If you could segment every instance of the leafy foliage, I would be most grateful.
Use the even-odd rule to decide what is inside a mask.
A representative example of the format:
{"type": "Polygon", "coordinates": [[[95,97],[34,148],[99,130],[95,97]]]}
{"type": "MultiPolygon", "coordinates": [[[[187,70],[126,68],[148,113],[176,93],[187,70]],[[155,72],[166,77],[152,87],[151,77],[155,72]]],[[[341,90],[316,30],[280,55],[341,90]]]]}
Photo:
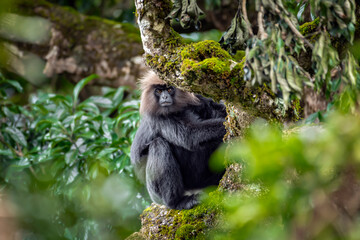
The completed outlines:
{"type": "Polygon", "coordinates": [[[231,161],[245,165],[242,179],[243,189],[236,194],[228,196],[224,201],[225,212],[224,225],[215,231],[215,239],[354,239],[358,238],[360,223],[359,219],[357,190],[359,186],[360,156],[359,152],[360,134],[360,121],[357,116],[349,115],[343,115],[332,113],[326,120],[324,126],[306,126],[289,130],[284,136],[281,130],[259,122],[251,127],[245,140],[231,146],[226,150],[231,161]]]}
{"type": "Polygon", "coordinates": [[[245,43],[249,36],[249,32],[248,27],[243,17],[242,11],[240,7],[237,12],[235,17],[233,19],[230,26],[227,30],[222,37],[219,42],[222,46],[225,49],[231,53],[234,54],[236,53],[237,49],[244,49],[246,45],[245,43]]]}
{"type": "Polygon", "coordinates": [[[139,225],[137,217],[148,203],[139,184],[134,178],[129,158],[130,146],[136,130],[139,119],[139,101],[128,95],[125,88],[114,89],[106,88],[102,96],[93,96],[81,102],[78,98],[80,92],[86,84],[98,76],[92,75],[79,82],[74,88],[72,96],[64,96],[46,93],[40,93],[31,97],[28,106],[14,105],[8,97],[15,90],[21,93],[22,89],[18,82],[0,78],[0,129],[1,183],[18,207],[22,226],[26,231],[26,235],[39,239],[82,239],[102,237],[102,239],[116,239],[124,237],[135,230],[139,225]]]}
{"type": "Polygon", "coordinates": [[[262,121],[255,122],[247,132],[244,139],[223,148],[222,152],[218,152],[214,161],[223,162],[225,157],[229,162],[242,166],[241,178],[241,188],[236,194],[229,194],[223,198],[222,204],[224,211],[223,225],[214,230],[214,239],[347,239],[357,239],[360,233],[359,209],[360,205],[357,192],[360,186],[360,156],[359,152],[360,134],[360,122],[359,113],[360,99],[359,91],[360,77],[356,78],[355,88],[348,84],[342,92],[334,96],[334,100],[325,111],[315,113],[308,118],[305,123],[310,123],[317,118],[321,121],[321,125],[308,124],[293,127],[285,130],[262,121]]]}
{"type": "Polygon", "coordinates": [[[204,14],[204,13],[198,6],[196,0],[174,0],[173,8],[168,17],[169,18],[179,21],[182,28],[186,29],[192,26],[195,26],[197,30],[198,29],[200,28],[200,19],[204,14]]]}
{"type": "Polygon", "coordinates": [[[301,50],[305,50],[303,39],[299,38],[292,28],[298,27],[298,19],[284,6],[282,1],[278,1],[256,0],[256,10],[262,13],[264,17],[258,21],[264,21],[264,28],[259,27],[259,34],[249,41],[247,52],[247,64],[253,73],[252,84],[261,84],[265,81],[271,81],[272,91],[276,93],[280,88],[285,102],[288,103],[291,91],[297,94],[301,93],[304,82],[307,86],[312,84],[309,75],[302,68],[293,56],[300,53],[301,50]],[[286,38],[284,34],[286,32],[286,38]]]}
{"type": "Polygon", "coordinates": [[[317,85],[317,88],[319,88],[331,80],[331,70],[335,68],[339,63],[339,59],[337,51],[331,45],[330,39],[327,34],[321,34],[318,40],[315,44],[313,51],[312,59],[315,67],[318,71],[316,72],[315,77],[317,85]]]}
{"type": "MultiPolygon", "coordinates": [[[[351,53],[345,47],[339,57],[339,47],[335,47],[334,36],[344,44],[353,44],[355,28],[355,0],[315,0],[298,2],[281,0],[256,0],[255,5],[258,16],[257,20],[258,28],[257,35],[249,37],[246,46],[246,66],[252,71],[251,84],[271,83],[272,91],[276,93],[280,90],[286,104],[290,101],[290,94],[295,94],[299,97],[305,84],[318,90],[326,89],[326,96],[331,97],[334,91],[334,85],[344,84],[354,86],[358,73],[358,65],[351,53]],[[308,39],[299,32],[299,21],[303,19],[301,15],[310,3],[312,15],[320,18],[313,37],[308,39]],[[298,62],[299,54],[310,50],[312,57],[312,65],[311,69],[304,70],[298,62]]],[[[243,18],[243,13],[240,18],[237,13],[228,31],[220,41],[226,49],[236,52],[236,49],[242,46],[244,42],[243,32],[239,26],[251,28],[243,18]]]]}
{"type": "Polygon", "coordinates": [[[355,17],[355,2],[352,0],[312,0],[310,1],[312,13],[315,16],[319,16],[322,20],[323,24],[326,24],[326,28],[328,29],[330,34],[337,37],[344,36],[349,42],[353,42],[355,27],[354,25],[356,20],[355,17]]]}
{"type": "Polygon", "coordinates": [[[261,41],[258,39],[254,39],[251,50],[247,49],[247,64],[254,74],[254,76],[251,81],[252,84],[262,84],[262,83],[270,80],[272,91],[276,93],[280,87],[285,103],[289,102],[290,93],[294,92],[299,95],[301,92],[303,83],[311,86],[312,84],[307,76],[305,71],[300,67],[296,59],[292,55],[285,51],[285,46],[290,44],[287,40],[291,41],[291,37],[284,41],[281,39],[281,30],[274,27],[270,33],[269,37],[261,41]]]}

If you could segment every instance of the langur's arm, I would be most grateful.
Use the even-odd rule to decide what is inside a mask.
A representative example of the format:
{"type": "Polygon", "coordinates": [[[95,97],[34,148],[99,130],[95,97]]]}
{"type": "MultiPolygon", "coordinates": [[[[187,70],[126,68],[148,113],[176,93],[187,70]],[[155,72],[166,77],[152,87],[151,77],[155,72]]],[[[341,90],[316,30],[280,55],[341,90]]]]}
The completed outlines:
{"type": "Polygon", "coordinates": [[[192,124],[191,125],[188,129],[188,133],[192,140],[192,144],[193,148],[198,148],[200,144],[206,142],[214,140],[221,140],[224,136],[226,134],[226,130],[224,124],[225,119],[223,118],[215,118],[217,119],[212,119],[204,120],[200,122],[196,122],[192,124]]]}
{"type": "Polygon", "coordinates": [[[151,141],[151,140],[155,138],[153,131],[150,128],[148,123],[144,120],[143,119],[135,135],[135,137],[131,146],[130,155],[131,159],[131,163],[135,166],[143,164],[141,163],[147,159],[142,156],[147,155],[147,153],[148,147],[151,141]]]}
{"type": "Polygon", "coordinates": [[[222,103],[217,103],[212,100],[211,99],[210,104],[212,111],[212,118],[225,118],[227,115],[226,108],[224,104],[222,103]]]}
{"type": "Polygon", "coordinates": [[[185,125],[181,124],[176,125],[174,121],[164,121],[163,126],[160,130],[163,137],[168,141],[175,145],[180,146],[186,149],[191,151],[195,150],[199,148],[201,143],[213,140],[217,140],[222,139],[226,132],[224,125],[223,126],[224,119],[220,118],[215,119],[211,119],[199,121],[195,121],[190,124],[185,125]]]}
{"type": "Polygon", "coordinates": [[[204,119],[221,118],[225,118],[227,114],[225,105],[222,103],[217,103],[212,100],[212,99],[204,97],[200,95],[197,95],[197,96],[201,103],[199,106],[194,107],[196,113],[197,110],[200,114],[199,115],[204,119]]]}

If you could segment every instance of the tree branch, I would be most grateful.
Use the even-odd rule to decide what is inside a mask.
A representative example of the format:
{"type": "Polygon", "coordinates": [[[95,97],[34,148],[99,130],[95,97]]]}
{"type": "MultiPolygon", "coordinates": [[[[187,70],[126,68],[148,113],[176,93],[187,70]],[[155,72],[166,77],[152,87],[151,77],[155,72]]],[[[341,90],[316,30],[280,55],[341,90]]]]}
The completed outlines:
{"type": "Polygon", "coordinates": [[[258,13],[258,24],[259,28],[258,33],[259,38],[262,40],[266,38],[267,38],[267,33],[265,32],[264,23],[264,18],[263,20],[264,13],[264,9],[262,5],[260,8],[260,11],[258,13]]]}
{"type": "Polygon", "coordinates": [[[248,30],[251,38],[254,35],[252,29],[251,24],[248,18],[246,6],[246,0],[242,0],[242,11],[244,19],[246,22],[248,26],[248,30]]]}
{"type": "MultiPolygon", "coordinates": [[[[310,43],[298,30],[287,16],[284,19],[285,21],[296,36],[298,37],[303,41],[312,49],[314,48],[313,44],[310,43]]],[[[280,12],[277,8],[276,10],[280,15],[280,12]]]]}
{"type": "Polygon", "coordinates": [[[143,52],[139,32],[135,27],[130,24],[124,24],[95,17],[91,17],[80,14],[67,8],[55,5],[42,0],[36,0],[32,1],[20,0],[17,5],[19,12],[27,16],[35,16],[48,20],[50,28],[48,30],[50,37],[45,41],[40,43],[36,42],[22,41],[2,34],[3,38],[23,52],[30,52],[42,58],[46,63],[44,71],[49,78],[58,74],[64,74],[70,81],[77,82],[88,75],[95,73],[101,77],[90,84],[105,85],[116,87],[123,85],[127,85],[136,88],[136,79],[141,76],[144,67],[140,56],[143,52]]]}

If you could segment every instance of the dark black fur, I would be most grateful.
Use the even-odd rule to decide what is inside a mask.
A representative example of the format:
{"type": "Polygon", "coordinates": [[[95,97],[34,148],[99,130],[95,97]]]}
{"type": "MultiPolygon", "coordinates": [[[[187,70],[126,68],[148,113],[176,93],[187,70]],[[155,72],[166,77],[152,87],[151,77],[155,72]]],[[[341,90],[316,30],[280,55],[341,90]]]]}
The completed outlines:
{"type": "MultiPolygon", "coordinates": [[[[192,190],[200,189],[210,185],[217,185],[222,177],[223,173],[215,173],[209,170],[208,162],[211,155],[220,144],[225,133],[225,128],[223,124],[225,120],[226,112],[224,105],[216,103],[210,99],[197,95],[201,104],[188,105],[172,113],[171,106],[166,106],[170,111],[159,111],[165,114],[144,114],[132,145],[131,150],[131,161],[135,168],[135,171],[140,180],[144,182],[153,201],[174,209],[189,209],[198,203],[197,194],[189,195],[185,192],[192,190]]],[[[176,105],[176,95],[167,94],[167,97],[171,96],[176,105]]],[[[158,101],[162,96],[156,93],[158,101]]],[[[181,91],[175,88],[174,91],[181,91]]]]}

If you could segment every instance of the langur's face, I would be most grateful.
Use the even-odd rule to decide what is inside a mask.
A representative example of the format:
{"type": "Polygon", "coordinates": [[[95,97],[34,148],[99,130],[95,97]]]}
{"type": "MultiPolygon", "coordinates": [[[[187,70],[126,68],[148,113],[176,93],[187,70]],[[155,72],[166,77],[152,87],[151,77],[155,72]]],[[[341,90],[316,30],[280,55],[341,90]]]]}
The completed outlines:
{"type": "Polygon", "coordinates": [[[155,85],[154,88],[154,93],[157,99],[160,106],[163,107],[168,107],[174,104],[174,98],[176,89],[175,88],[171,86],[161,85],[155,85]]]}

